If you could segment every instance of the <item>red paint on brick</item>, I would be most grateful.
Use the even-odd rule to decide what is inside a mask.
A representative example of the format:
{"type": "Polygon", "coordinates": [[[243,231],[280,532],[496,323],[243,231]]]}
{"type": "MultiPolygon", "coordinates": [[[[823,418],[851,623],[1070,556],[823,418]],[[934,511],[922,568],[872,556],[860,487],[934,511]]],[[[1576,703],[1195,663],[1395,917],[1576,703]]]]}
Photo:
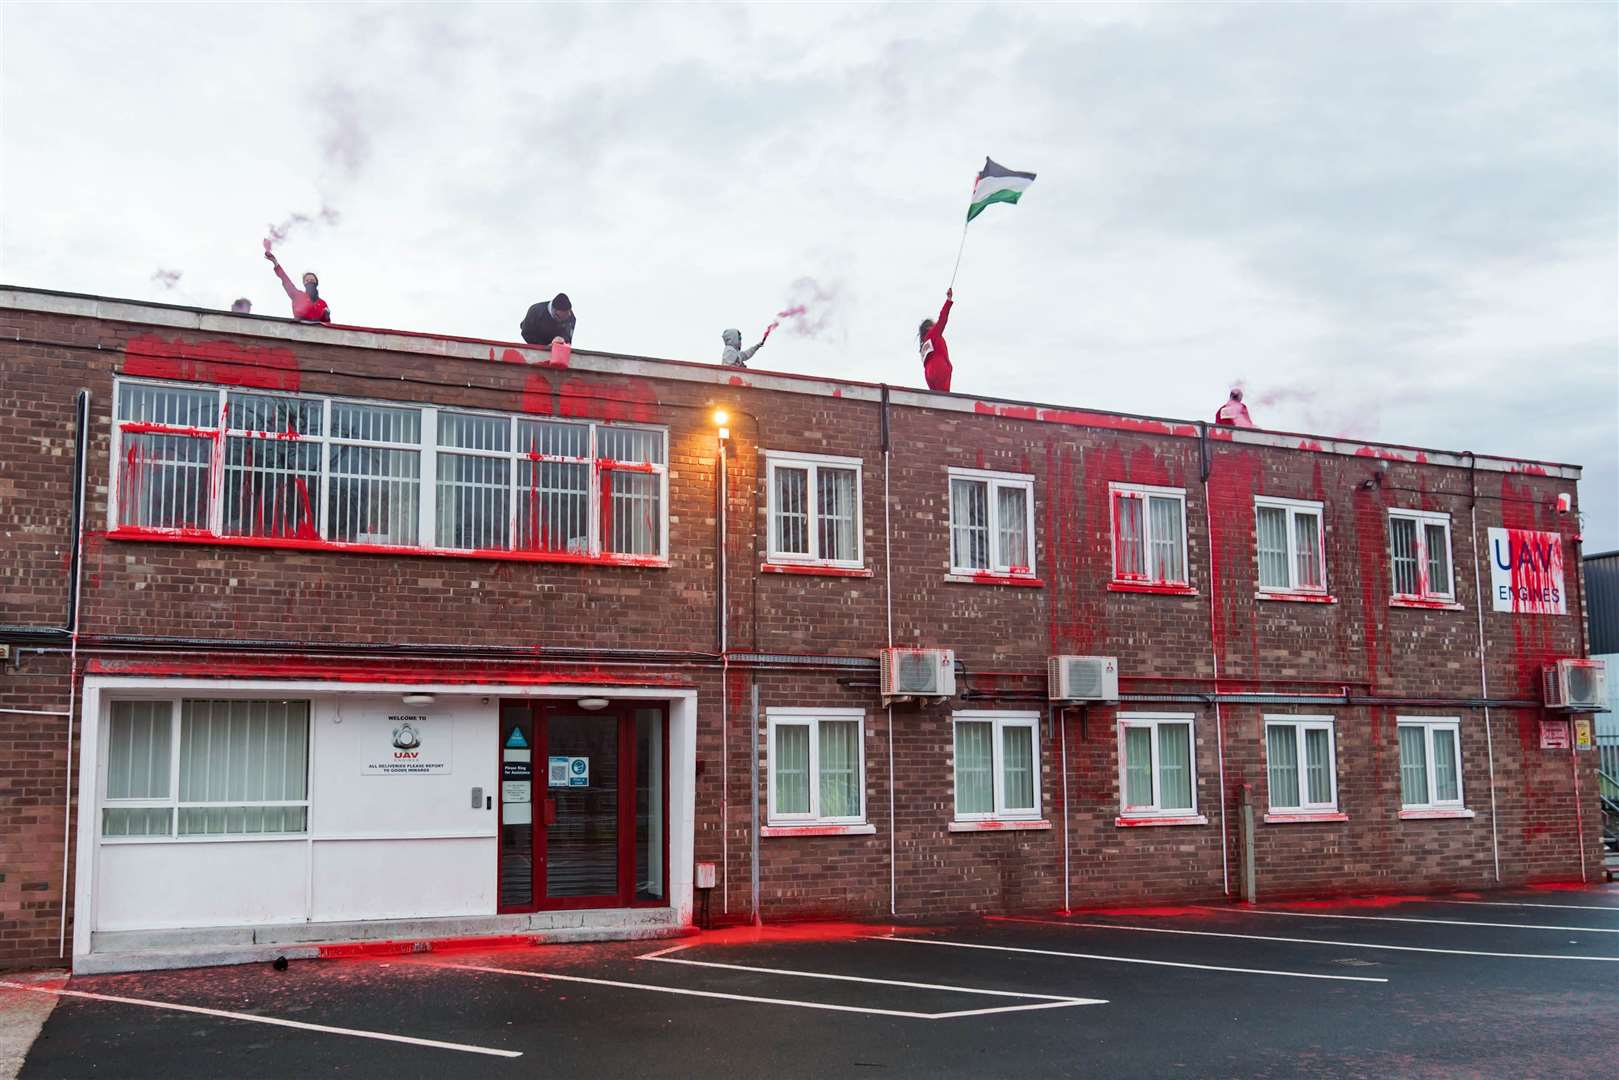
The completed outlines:
{"type": "Polygon", "coordinates": [[[641,423],[656,423],[659,418],[659,401],[651,380],[622,378],[610,380],[570,375],[559,389],[558,416],[641,423]]]}
{"type": "Polygon", "coordinates": [[[245,345],[230,341],[195,342],[177,338],[168,339],[149,334],[132,337],[126,344],[123,373],[128,376],[167,379],[296,392],[300,384],[300,372],[298,362],[292,350],[286,347],[245,345]]]}

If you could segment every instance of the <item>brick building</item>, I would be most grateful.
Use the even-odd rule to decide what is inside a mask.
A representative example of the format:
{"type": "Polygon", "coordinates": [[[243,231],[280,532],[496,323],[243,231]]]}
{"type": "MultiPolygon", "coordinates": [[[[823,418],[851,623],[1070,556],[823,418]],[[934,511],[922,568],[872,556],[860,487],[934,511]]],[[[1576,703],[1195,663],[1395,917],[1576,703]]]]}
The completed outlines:
{"type": "Polygon", "coordinates": [[[0,629],[10,653],[0,670],[0,964],[51,963],[65,947],[81,969],[202,939],[249,944],[338,938],[407,918],[439,926],[655,934],[692,920],[699,864],[715,864],[715,921],[1046,910],[1104,903],[1427,889],[1580,879],[1602,862],[1591,755],[1572,750],[1568,722],[1542,706],[1542,668],[1586,653],[1573,496],[1578,468],[579,351],[568,358],[505,343],[348,328],[39,291],[0,289],[0,629]],[[1048,698],[1049,657],[1116,657],[1117,700],[1067,703],[1048,698]],[[951,696],[884,703],[878,659],[886,647],[954,650],[904,658],[955,684],[951,696]],[[1512,555],[1504,584],[1484,554],[1498,539],[1512,555]]]}

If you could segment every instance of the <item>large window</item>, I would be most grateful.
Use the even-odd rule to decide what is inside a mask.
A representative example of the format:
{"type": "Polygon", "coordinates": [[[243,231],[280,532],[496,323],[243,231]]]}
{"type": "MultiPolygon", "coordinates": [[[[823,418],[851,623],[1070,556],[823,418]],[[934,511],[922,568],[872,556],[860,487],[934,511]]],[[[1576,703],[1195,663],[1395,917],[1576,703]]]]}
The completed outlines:
{"type": "Polygon", "coordinates": [[[984,572],[1013,576],[1032,576],[1034,572],[1033,530],[1033,478],[1025,475],[952,468],[949,472],[949,501],[951,546],[950,565],[952,574],[969,575],[984,572]]]}
{"type": "Polygon", "coordinates": [[[1188,582],[1185,519],[1185,495],[1182,489],[1135,486],[1114,483],[1109,485],[1113,535],[1114,579],[1120,582],[1187,586],[1188,582]]]}
{"type": "Polygon", "coordinates": [[[850,568],[862,568],[861,523],[861,460],[766,451],[769,560],[775,563],[809,563],[850,568]]]}
{"type": "Polygon", "coordinates": [[[1454,600],[1450,538],[1449,514],[1411,510],[1389,510],[1389,522],[1393,591],[1396,600],[1412,600],[1450,602],[1454,600]]]}
{"type": "Polygon", "coordinates": [[[1335,767],[1335,747],[1333,721],[1330,717],[1270,716],[1265,719],[1269,808],[1274,813],[1331,813],[1337,811],[1335,767]]]}
{"type": "Polygon", "coordinates": [[[1039,792],[1038,713],[958,712],[954,716],[955,817],[957,821],[1038,819],[1040,813],[1039,792]]]}
{"type": "Polygon", "coordinates": [[[187,699],[179,701],[113,701],[106,730],[101,828],[103,838],[197,838],[222,836],[305,834],[308,826],[309,701],[187,699]]]}
{"type": "Polygon", "coordinates": [[[1255,497],[1258,568],[1258,585],[1261,592],[1326,593],[1324,542],[1322,524],[1323,510],[1322,503],[1264,497],[1255,497]]]}
{"type": "Polygon", "coordinates": [[[767,711],[768,795],[768,823],[774,825],[863,824],[865,819],[864,784],[863,712],[859,710],[779,708],[767,711]]]}
{"type": "Polygon", "coordinates": [[[1400,757],[1400,784],[1402,809],[1415,811],[1432,810],[1461,810],[1463,806],[1459,718],[1400,718],[1397,723],[1400,757]]]}
{"type": "Polygon", "coordinates": [[[1192,714],[1141,714],[1120,714],[1119,723],[1119,743],[1121,816],[1130,818],[1159,816],[1182,817],[1196,814],[1195,744],[1192,714]]]}
{"type": "Polygon", "coordinates": [[[280,394],[121,381],[117,388],[113,523],[119,529],[192,535],[485,553],[509,552],[618,557],[661,561],[667,557],[667,437],[663,429],[280,394]]]}

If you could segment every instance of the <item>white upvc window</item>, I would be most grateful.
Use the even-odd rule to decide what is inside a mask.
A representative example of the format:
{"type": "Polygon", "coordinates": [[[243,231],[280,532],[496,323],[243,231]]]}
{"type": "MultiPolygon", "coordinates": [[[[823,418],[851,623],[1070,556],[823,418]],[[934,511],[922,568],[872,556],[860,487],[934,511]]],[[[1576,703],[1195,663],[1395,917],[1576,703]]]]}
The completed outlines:
{"type": "Polygon", "coordinates": [[[1267,773],[1270,811],[1280,814],[1337,812],[1334,719],[1324,716],[1279,715],[1265,717],[1267,773]]]}
{"type": "Polygon", "coordinates": [[[666,429],[646,426],[532,418],[479,411],[119,379],[116,386],[109,526],[124,530],[285,544],[411,548],[425,551],[605,556],[659,563],[667,560],[668,482],[666,429]]]}
{"type": "Polygon", "coordinates": [[[1389,526],[1393,591],[1396,599],[1454,602],[1454,590],[1450,535],[1450,517],[1448,513],[1415,510],[1389,509],[1389,526]]]}
{"type": "Polygon", "coordinates": [[[949,468],[950,564],[952,574],[968,575],[985,572],[1011,576],[1034,576],[1034,478],[1028,475],[960,468],[949,468]]]}
{"type": "Polygon", "coordinates": [[[1327,593],[1323,521],[1323,504],[1319,502],[1256,496],[1255,502],[1258,573],[1258,589],[1263,592],[1327,593]]]}
{"type": "Polygon", "coordinates": [[[1194,716],[1189,713],[1128,713],[1119,715],[1118,747],[1121,814],[1126,817],[1187,816],[1196,814],[1196,784],[1194,716]]]}
{"type": "Polygon", "coordinates": [[[766,450],[768,561],[775,563],[816,564],[854,569],[863,567],[861,459],[855,458],[822,456],[766,450]]]}
{"type": "Polygon", "coordinates": [[[1112,533],[1114,578],[1118,582],[1188,585],[1185,489],[1109,483],[1112,533]]]}
{"type": "Polygon", "coordinates": [[[954,713],[954,761],[955,821],[1036,820],[1040,815],[1039,713],[1027,712],[962,711],[954,713]]]}
{"type": "Polygon", "coordinates": [[[1401,806],[1405,810],[1431,810],[1460,809],[1464,808],[1459,718],[1399,717],[1397,723],[1399,745],[1401,806]]]}
{"type": "Polygon", "coordinates": [[[774,708],[767,710],[767,824],[774,826],[811,825],[849,825],[865,823],[864,712],[858,709],[774,708]]]}
{"type": "Polygon", "coordinates": [[[303,836],[309,827],[310,702],[292,700],[184,699],[176,700],[116,700],[111,703],[100,770],[100,834],[104,840],[193,840],[237,836],[303,836]]]}

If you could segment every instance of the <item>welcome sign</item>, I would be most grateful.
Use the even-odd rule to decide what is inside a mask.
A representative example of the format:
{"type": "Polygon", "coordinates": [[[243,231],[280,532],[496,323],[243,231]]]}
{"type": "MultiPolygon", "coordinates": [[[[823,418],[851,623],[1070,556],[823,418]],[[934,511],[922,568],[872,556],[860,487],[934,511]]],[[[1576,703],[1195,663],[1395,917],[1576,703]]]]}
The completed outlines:
{"type": "Polygon", "coordinates": [[[1561,537],[1558,533],[1491,527],[1488,531],[1493,610],[1500,612],[1566,615],[1568,611],[1561,537]]]}
{"type": "Polygon", "coordinates": [[[451,770],[451,726],[449,722],[430,720],[426,715],[387,715],[385,724],[372,721],[366,728],[361,771],[368,775],[425,775],[448,774],[451,770]]]}

